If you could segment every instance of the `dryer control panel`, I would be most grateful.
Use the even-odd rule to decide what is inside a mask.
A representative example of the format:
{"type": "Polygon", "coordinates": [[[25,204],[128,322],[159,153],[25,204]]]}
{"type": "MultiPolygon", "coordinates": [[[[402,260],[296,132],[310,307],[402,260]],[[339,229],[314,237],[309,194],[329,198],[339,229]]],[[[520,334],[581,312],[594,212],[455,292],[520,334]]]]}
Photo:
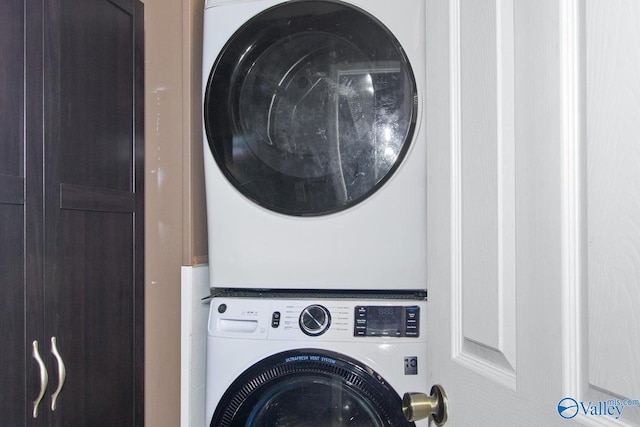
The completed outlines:
{"type": "Polygon", "coordinates": [[[385,336],[394,337],[419,337],[420,331],[419,326],[420,306],[399,306],[391,305],[377,306],[379,305],[365,306],[360,305],[355,307],[354,332],[354,336],[359,337],[385,336]]]}

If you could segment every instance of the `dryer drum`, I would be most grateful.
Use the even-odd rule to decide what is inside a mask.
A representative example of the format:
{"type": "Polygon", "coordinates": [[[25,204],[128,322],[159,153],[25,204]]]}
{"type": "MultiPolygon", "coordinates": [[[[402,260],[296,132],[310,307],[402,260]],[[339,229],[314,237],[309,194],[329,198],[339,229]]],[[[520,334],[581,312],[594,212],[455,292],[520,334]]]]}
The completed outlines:
{"type": "Polygon", "coordinates": [[[415,426],[413,422],[407,422],[402,414],[400,397],[383,378],[367,367],[344,355],[324,350],[309,349],[287,351],[273,355],[252,366],[233,382],[221,399],[211,421],[211,427],[261,427],[270,426],[293,427],[335,427],[344,426],[357,427],[386,426],[390,427],[415,426]]]}
{"type": "Polygon", "coordinates": [[[270,210],[292,215],[321,215],[345,209],[367,198],[383,185],[401,163],[409,147],[416,123],[417,111],[416,85],[409,61],[395,37],[382,23],[361,9],[340,1],[289,1],[268,9],[249,20],[231,37],[213,65],[205,93],[204,116],[207,139],[216,162],[229,181],[248,198],[270,210]]]}

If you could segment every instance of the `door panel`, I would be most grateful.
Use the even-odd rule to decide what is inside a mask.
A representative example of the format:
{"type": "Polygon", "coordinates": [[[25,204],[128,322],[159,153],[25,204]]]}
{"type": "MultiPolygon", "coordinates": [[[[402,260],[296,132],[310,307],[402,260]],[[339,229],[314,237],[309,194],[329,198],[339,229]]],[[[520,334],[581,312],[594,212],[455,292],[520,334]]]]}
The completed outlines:
{"type": "Polygon", "coordinates": [[[60,34],[51,34],[51,54],[59,54],[55,78],[46,83],[59,88],[61,94],[48,102],[58,102],[56,114],[61,120],[52,137],[62,142],[58,156],[61,164],[74,166],[59,169],[60,182],[124,191],[131,191],[133,167],[132,160],[133,144],[132,133],[134,116],[133,107],[133,53],[132,34],[133,28],[132,4],[128,5],[129,11],[107,0],[80,2],[60,0],[58,10],[52,7],[51,13],[58,13],[61,24],[60,34]]]}
{"type": "Polygon", "coordinates": [[[449,397],[449,425],[511,426],[566,425],[566,417],[582,425],[639,426],[640,346],[638,307],[640,276],[640,186],[639,157],[640,53],[637,48],[640,8],[634,2],[614,1],[453,0],[447,4],[428,2],[427,45],[427,115],[429,161],[428,202],[429,341],[432,381],[443,385],[449,397]]]}
{"type": "Polygon", "coordinates": [[[452,306],[455,325],[453,332],[454,357],[469,368],[503,383],[511,388],[515,387],[516,358],[515,241],[514,234],[515,216],[515,163],[513,115],[513,2],[473,1],[460,1],[458,13],[459,25],[457,59],[456,92],[452,93],[454,105],[453,119],[459,131],[454,138],[452,150],[452,245],[453,297],[452,306]]]}
{"type": "MultiPolygon", "coordinates": [[[[83,211],[66,209],[60,211],[58,227],[55,238],[59,241],[49,246],[50,251],[56,251],[56,263],[48,272],[47,288],[51,294],[46,303],[52,314],[46,321],[47,336],[56,336],[58,347],[67,368],[67,379],[54,416],[57,425],[95,425],[97,419],[103,425],[134,426],[134,379],[136,375],[134,360],[135,335],[132,326],[134,315],[134,287],[132,283],[135,264],[133,213],[83,211]]],[[[52,386],[57,386],[57,375],[53,374],[52,386]]]]}
{"type": "Polygon", "coordinates": [[[2,2],[0,6],[0,27],[2,31],[2,37],[0,37],[0,62],[2,69],[0,76],[0,147],[2,154],[0,158],[0,175],[23,176],[23,152],[22,148],[23,128],[23,112],[24,98],[23,94],[24,40],[24,2],[16,0],[2,2]]]}
{"type": "Polygon", "coordinates": [[[0,335],[3,341],[0,353],[0,417],[2,424],[16,426],[25,425],[27,410],[25,376],[27,360],[25,330],[25,255],[24,232],[25,228],[24,175],[24,72],[24,18],[25,6],[23,1],[14,0],[0,2],[0,199],[0,312],[2,316],[0,323],[0,335]]]}
{"type": "Polygon", "coordinates": [[[0,311],[2,318],[0,325],[0,335],[4,341],[0,355],[0,383],[3,389],[0,401],[0,419],[8,425],[20,426],[25,424],[25,412],[22,407],[25,403],[25,380],[26,356],[23,350],[25,346],[24,273],[24,233],[24,204],[5,204],[0,200],[0,256],[0,311]]]}
{"type": "MultiPolygon", "coordinates": [[[[576,287],[583,307],[569,306],[576,312],[583,310],[577,327],[586,345],[578,348],[576,364],[584,368],[577,376],[581,399],[594,401],[636,399],[640,396],[640,315],[638,307],[640,300],[640,85],[638,78],[640,71],[640,55],[636,41],[640,36],[640,3],[618,1],[610,2],[590,1],[585,4],[585,130],[585,144],[578,167],[583,173],[576,182],[576,189],[583,197],[575,207],[580,216],[576,218],[583,227],[580,234],[580,246],[575,248],[584,273],[576,287]]],[[[640,425],[640,405],[626,406],[620,419],[626,425],[640,425]]]]}
{"type": "MultiPolygon", "coordinates": [[[[558,112],[553,92],[537,94],[536,78],[548,77],[544,61],[525,64],[531,58],[549,60],[555,52],[546,49],[558,35],[556,21],[548,21],[552,4],[539,2],[525,10],[524,5],[509,1],[457,1],[446,3],[428,2],[427,61],[428,199],[428,246],[429,337],[430,383],[440,383],[449,395],[449,426],[470,426],[556,425],[562,421],[555,410],[559,399],[548,390],[561,390],[560,275],[559,254],[560,152],[557,142],[558,123],[548,119],[558,112]],[[548,96],[554,109],[535,101],[518,104],[517,96],[548,96]],[[520,49],[531,42],[532,49],[520,57],[520,49]]],[[[550,83],[557,83],[558,77],[549,77],[550,83]]]]}
{"type": "MultiPolygon", "coordinates": [[[[137,96],[142,96],[142,72],[141,39],[142,11],[131,1],[94,0],[87,2],[58,0],[46,3],[46,15],[53,17],[45,32],[45,260],[45,338],[56,337],[58,349],[66,366],[66,380],[51,419],[52,425],[62,426],[77,425],[132,426],[143,425],[142,400],[143,366],[141,362],[143,305],[142,297],[144,262],[142,252],[143,220],[142,105],[134,103],[137,96]]],[[[52,390],[58,385],[57,362],[50,356],[52,390]]]]}

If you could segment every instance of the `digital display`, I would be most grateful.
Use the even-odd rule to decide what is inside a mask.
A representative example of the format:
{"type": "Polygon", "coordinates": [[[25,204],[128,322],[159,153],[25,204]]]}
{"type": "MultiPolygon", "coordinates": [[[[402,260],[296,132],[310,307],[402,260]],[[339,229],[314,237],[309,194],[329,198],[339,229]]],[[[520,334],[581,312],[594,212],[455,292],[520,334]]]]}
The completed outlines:
{"type": "Polygon", "coordinates": [[[367,310],[366,335],[381,336],[398,336],[402,335],[403,325],[403,307],[397,306],[368,306],[367,310]]]}
{"type": "Polygon", "coordinates": [[[420,313],[420,308],[417,306],[356,306],[354,314],[354,336],[359,337],[412,337],[416,338],[420,336],[420,329],[419,325],[420,313]]]}

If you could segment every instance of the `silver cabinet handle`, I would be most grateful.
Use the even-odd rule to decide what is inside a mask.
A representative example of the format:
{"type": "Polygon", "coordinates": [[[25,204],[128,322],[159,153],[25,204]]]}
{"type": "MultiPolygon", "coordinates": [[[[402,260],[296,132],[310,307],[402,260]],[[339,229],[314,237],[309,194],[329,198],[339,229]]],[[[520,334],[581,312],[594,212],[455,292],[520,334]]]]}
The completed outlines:
{"type": "Polygon", "coordinates": [[[56,410],[57,399],[64,385],[66,377],[66,369],[62,358],[58,350],[57,345],[57,341],[56,337],[51,337],[51,352],[55,357],[57,362],[58,368],[58,384],[57,388],[51,397],[51,410],[54,411],[56,410]]]}
{"type": "Polygon", "coordinates": [[[38,418],[38,406],[44,395],[47,387],[48,381],[48,373],[44,362],[41,357],[39,353],[38,346],[38,341],[34,340],[32,344],[33,350],[32,356],[38,364],[40,369],[40,392],[36,399],[33,403],[33,418],[38,418]]]}

